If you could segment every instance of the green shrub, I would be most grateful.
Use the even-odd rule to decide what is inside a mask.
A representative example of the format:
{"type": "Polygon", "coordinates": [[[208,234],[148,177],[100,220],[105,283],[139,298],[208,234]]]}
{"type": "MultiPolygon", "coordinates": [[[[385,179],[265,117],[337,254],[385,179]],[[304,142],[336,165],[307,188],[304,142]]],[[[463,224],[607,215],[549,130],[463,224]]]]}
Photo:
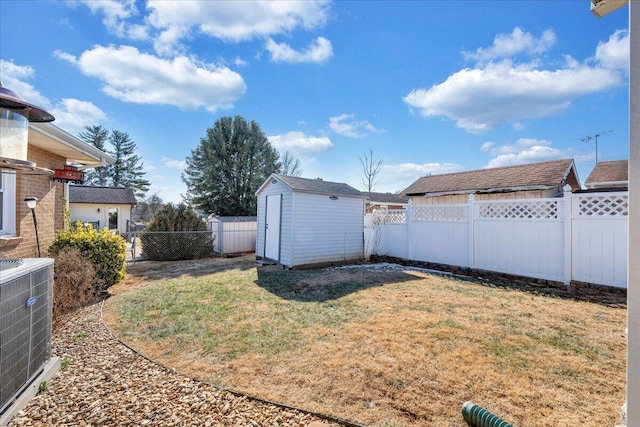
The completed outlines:
{"type": "Polygon", "coordinates": [[[191,207],[181,204],[175,207],[170,203],[159,210],[150,224],[140,235],[143,253],[148,259],[160,261],[194,259],[208,257],[212,252],[212,244],[211,233],[207,231],[206,224],[202,221],[191,207]]]}
{"type": "Polygon", "coordinates": [[[95,281],[95,270],[92,264],[82,255],[78,249],[71,247],[60,249],[55,256],[54,269],[53,318],[53,324],[55,328],[66,319],[65,315],[79,308],[92,301],[96,298],[95,281]]]}
{"type": "Polygon", "coordinates": [[[96,276],[95,285],[96,291],[101,292],[118,283],[124,278],[126,265],[126,243],[124,239],[106,229],[99,231],[95,230],[91,225],[85,227],[78,221],[75,228],[70,228],[59,231],[53,243],[49,248],[49,253],[55,257],[63,248],[76,248],[92,265],[95,270],[96,276]]]}

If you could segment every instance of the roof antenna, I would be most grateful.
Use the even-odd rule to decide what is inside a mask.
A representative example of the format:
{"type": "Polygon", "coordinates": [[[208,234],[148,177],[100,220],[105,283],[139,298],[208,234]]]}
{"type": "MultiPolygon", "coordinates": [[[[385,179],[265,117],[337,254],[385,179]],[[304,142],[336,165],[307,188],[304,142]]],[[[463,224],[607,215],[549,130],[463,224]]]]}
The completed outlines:
{"type": "Polygon", "coordinates": [[[596,155],[595,160],[597,165],[598,161],[598,138],[605,135],[610,133],[614,131],[611,130],[607,130],[609,131],[604,131],[595,133],[590,135],[587,135],[581,138],[582,142],[588,143],[592,140],[595,140],[595,145],[596,155]]]}

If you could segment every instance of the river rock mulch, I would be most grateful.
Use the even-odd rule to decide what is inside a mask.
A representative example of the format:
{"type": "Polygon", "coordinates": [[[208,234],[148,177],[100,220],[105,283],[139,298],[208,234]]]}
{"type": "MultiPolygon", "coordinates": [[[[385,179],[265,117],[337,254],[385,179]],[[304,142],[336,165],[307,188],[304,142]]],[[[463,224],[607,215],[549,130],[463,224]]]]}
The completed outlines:
{"type": "Polygon", "coordinates": [[[335,427],[339,424],[296,409],[283,407],[220,389],[214,386],[184,376],[144,358],[119,342],[103,324],[101,318],[101,303],[96,303],[81,310],[54,332],[52,339],[52,354],[62,358],[64,368],[57,373],[37,396],[11,420],[8,427],[37,426],[251,426],[278,426],[335,427]]]}

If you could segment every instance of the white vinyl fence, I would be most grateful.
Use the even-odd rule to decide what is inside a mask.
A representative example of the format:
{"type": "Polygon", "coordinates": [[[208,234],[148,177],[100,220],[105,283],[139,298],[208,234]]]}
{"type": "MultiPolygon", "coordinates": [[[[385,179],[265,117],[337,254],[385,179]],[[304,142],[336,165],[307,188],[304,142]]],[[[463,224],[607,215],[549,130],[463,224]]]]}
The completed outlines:
{"type": "Polygon", "coordinates": [[[563,198],[475,201],[472,194],[467,204],[451,205],[411,205],[405,210],[378,211],[367,216],[365,224],[365,238],[367,254],[384,255],[405,259],[485,270],[562,282],[568,285],[571,280],[617,287],[626,289],[628,197],[626,192],[575,193],[566,192],[563,198]]]}

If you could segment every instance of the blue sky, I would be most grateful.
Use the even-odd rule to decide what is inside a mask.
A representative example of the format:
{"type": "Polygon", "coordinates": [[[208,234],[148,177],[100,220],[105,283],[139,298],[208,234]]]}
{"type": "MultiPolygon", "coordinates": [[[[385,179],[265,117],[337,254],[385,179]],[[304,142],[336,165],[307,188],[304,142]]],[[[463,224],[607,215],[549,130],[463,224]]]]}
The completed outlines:
{"type": "Polygon", "coordinates": [[[94,124],[129,133],[137,145],[152,185],[149,195],[156,193],[165,201],[179,202],[186,189],[180,177],[185,159],[219,117],[240,115],[258,123],[278,152],[288,151],[300,160],[304,177],[344,182],[363,190],[360,158],[370,150],[384,163],[375,191],[397,192],[424,175],[574,157],[583,183],[595,163],[595,140],[582,141],[598,133],[598,161],[628,158],[628,77],[629,63],[628,6],[598,20],[589,10],[589,0],[503,1],[281,1],[277,2],[243,1],[32,1],[4,0],[0,3],[0,78],[5,86],[56,115],[56,124],[75,134],[94,124]]]}

